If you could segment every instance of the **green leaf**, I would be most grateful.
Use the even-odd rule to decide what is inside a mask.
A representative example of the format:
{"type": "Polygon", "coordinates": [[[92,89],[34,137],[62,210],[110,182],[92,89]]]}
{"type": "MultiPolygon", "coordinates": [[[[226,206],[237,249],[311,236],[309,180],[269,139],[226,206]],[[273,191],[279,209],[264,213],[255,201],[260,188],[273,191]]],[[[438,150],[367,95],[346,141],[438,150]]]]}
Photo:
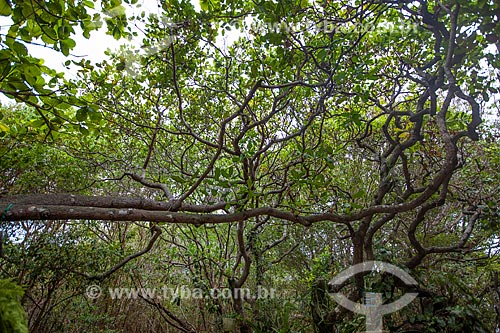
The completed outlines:
{"type": "Polygon", "coordinates": [[[186,182],[185,181],[182,177],[176,175],[172,175],[171,178],[172,179],[177,182],[182,183],[186,182]]]}
{"type": "Polygon", "coordinates": [[[68,38],[60,41],[59,44],[61,51],[65,56],[67,56],[69,55],[69,51],[74,48],[76,44],[74,40],[68,38]]]}
{"type": "Polygon", "coordinates": [[[208,11],[209,9],[209,0],[200,0],[200,6],[203,11],[208,11]]]}
{"type": "Polygon", "coordinates": [[[115,39],[118,40],[121,38],[122,33],[119,27],[115,27],[112,34],[115,39]]]}
{"type": "Polygon", "coordinates": [[[78,110],[76,114],[76,119],[81,122],[85,121],[86,120],[88,115],[86,106],[78,110]]]}
{"type": "Polygon", "coordinates": [[[14,42],[12,46],[12,49],[16,52],[19,57],[23,57],[27,55],[28,54],[26,46],[23,44],[18,42],[14,42]]]}
{"type": "Polygon", "coordinates": [[[0,0],[0,15],[3,16],[10,16],[12,12],[12,10],[9,3],[8,4],[7,0],[0,0]]]}
{"type": "Polygon", "coordinates": [[[80,133],[81,133],[86,136],[87,135],[91,134],[90,133],[89,130],[85,127],[84,126],[80,126],[79,129],[80,133]]]}
{"type": "Polygon", "coordinates": [[[88,115],[89,119],[93,122],[97,122],[101,120],[102,118],[102,117],[101,113],[92,107],[88,106],[90,107],[87,107],[88,115]]]}
{"type": "Polygon", "coordinates": [[[8,62],[2,61],[4,62],[0,62],[0,79],[6,78],[8,74],[9,74],[11,69],[11,65],[10,62],[8,62]]]}
{"type": "Polygon", "coordinates": [[[214,177],[217,181],[220,177],[221,173],[221,169],[218,167],[216,167],[215,170],[214,175],[214,177]]]}
{"type": "Polygon", "coordinates": [[[9,132],[9,129],[5,124],[1,123],[0,124],[0,132],[9,132]]]}
{"type": "Polygon", "coordinates": [[[84,0],[83,3],[85,6],[93,9],[94,7],[94,2],[89,0],[84,0]]]}

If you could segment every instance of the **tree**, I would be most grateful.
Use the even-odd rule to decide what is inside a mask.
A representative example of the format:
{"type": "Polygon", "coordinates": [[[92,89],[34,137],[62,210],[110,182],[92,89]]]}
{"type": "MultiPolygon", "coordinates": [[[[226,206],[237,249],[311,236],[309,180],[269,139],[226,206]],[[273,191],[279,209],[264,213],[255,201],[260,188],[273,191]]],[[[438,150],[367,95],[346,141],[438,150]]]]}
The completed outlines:
{"type": "MultiPolygon", "coordinates": [[[[76,45],[73,35],[78,34],[90,39],[91,31],[98,29],[103,25],[102,19],[106,22],[108,33],[118,39],[127,34],[126,30],[127,22],[121,0],[109,0],[101,1],[102,14],[94,10],[94,1],[81,0],[75,1],[63,1],[57,0],[28,2],[13,0],[1,0],[0,5],[0,16],[8,17],[11,22],[7,32],[0,34],[0,44],[2,48],[0,52],[0,92],[6,96],[24,104],[34,107],[46,126],[51,130],[58,130],[62,124],[66,122],[68,109],[77,105],[84,105],[74,95],[74,90],[64,84],[64,75],[44,65],[44,60],[31,56],[27,46],[36,45],[48,48],[68,56],[76,45]]],[[[0,123],[0,128],[2,132],[6,131],[5,125],[0,123]]],[[[82,65],[89,63],[81,60],[82,65]]],[[[72,63],[68,59],[67,64],[72,63]]]]}
{"type": "MultiPolygon", "coordinates": [[[[2,159],[2,191],[6,192],[0,199],[6,221],[59,220],[151,222],[151,238],[146,247],[105,270],[85,277],[103,280],[150,249],[159,239],[190,252],[181,261],[192,276],[210,285],[224,282],[231,288],[270,283],[268,264],[304,265],[311,275],[302,282],[321,287],[317,281],[351,264],[382,258],[415,271],[435,260],[484,260],[492,265],[498,258],[494,251],[479,259],[498,234],[495,187],[497,158],[490,151],[498,148],[487,139],[496,132],[481,125],[481,118],[495,89],[498,54],[488,50],[498,39],[498,5],[490,1],[421,1],[316,2],[233,2],[225,8],[219,1],[202,2],[202,11],[196,11],[190,2],[161,1],[163,15],[171,20],[166,30],[164,19],[149,17],[143,46],[152,50],[137,64],[131,64],[126,51],[97,66],[82,64],[79,81],[66,84],[79,93],[77,107],[66,109],[67,122],[61,124],[56,134],[39,144],[36,139],[56,130],[45,121],[41,127],[15,116],[21,111],[5,111],[4,149],[2,159]],[[244,25],[248,17],[253,23],[233,45],[221,47],[217,37],[235,25],[244,25]],[[207,249],[212,249],[225,268],[215,267],[207,249]],[[40,150],[28,151],[26,144],[33,143],[40,150]],[[335,254],[342,258],[335,264],[328,258],[335,254]],[[188,234],[180,241],[174,237],[178,232],[188,234]],[[48,175],[32,177],[35,170],[48,175]],[[472,190],[480,183],[481,191],[472,190]]],[[[344,324],[346,313],[330,307],[319,294],[312,303],[317,331],[329,331],[344,324]]],[[[251,318],[265,318],[259,304],[250,304],[252,316],[244,299],[235,296],[231,305],[240,320],[240,332],[252,331],[251,318]]],[[[357,276],[350,298],[359,300],[367,278],[357,276]]],[[[222,316],[226,304],[211,304],[215,312],[222,316]]],[[[439,293],[433,290],[419,290],[436,301],[439,293]]],[[[445,308],[463,304],[450,298],[445,308]]],[[[402,330],[408,322],[394,322],[402,330]]],[[[438,331],[440,324],[424,324],[438,331]]],[[[473,328],[458,325],[454,331],[473,328]]],[[[179,325],[189,332],[189,323],[179,325]]]]}

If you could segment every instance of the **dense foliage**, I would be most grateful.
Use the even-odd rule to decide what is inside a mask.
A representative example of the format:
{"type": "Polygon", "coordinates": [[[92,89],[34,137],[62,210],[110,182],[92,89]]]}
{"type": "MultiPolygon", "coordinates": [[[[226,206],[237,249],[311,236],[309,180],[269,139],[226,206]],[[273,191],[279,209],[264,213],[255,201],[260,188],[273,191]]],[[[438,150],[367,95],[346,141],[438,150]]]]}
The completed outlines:
{"type": "Polygon", "coordinates": [[[328,281],[349,266],[369,260],[385,261],[406,269],[419,283],[414,289],[385,274],[359,274],[339,291],[360,302],[366,290],[380,292],[388,304],[411,290],[420,296],[406,308],[385,317],[385,327],[392,332],[493,332],[500,329],[499,248],[500,135],[496,105],[500,59],[500,6],[491,0],[401,1],[201,1],[199,10],[189,1],[158,1],[160,15],[127,16],[120,0],[102,1],[103,15],[98,14],[92,1],[59,1],[33,2],[0,0],[0,13],[13,21],[8,33],[0,36],[0,92],[22,103],[1,108],[0,118],[0,199],[2,240],[0,278],[11,278],[26,291],[22,300],[31,332],[220,332],[225,329],[241,332],[358,332],[364,330],[364,318],[338,306],[329,295],[328,281]],[[100,64],[69,61],[78,67],[78,79],[68,80],[28,54],[28,43],[42,43],[67,56],[75,46],[75,34],[91,37],[90,32],[101,27],[101,15],[114,38],[135,35],[134,26],[143,26],[142,51],[127,45],[100,64]],[[212,289],[276,290],[275,297],[252,299],[233,292],[230,298],[209,297],[212,289]],[[119,287],[174,291],[166,297],[153,297],[145,291],[136,297],[115,298],[106,291],[119,287]],[[183,288],[200,290],[204,297],[183,297],[183,288]],[[102,288],[102,297],[87,297],[96,284],[102,288]]]}
{"type": "Polygon", "coordinates": [[[24,293],[21,287],[8,280],[0,280],[0,332],[24,333],[28,331],[26,320],[25,312],[20,303],[20,299],[24,293]]]}

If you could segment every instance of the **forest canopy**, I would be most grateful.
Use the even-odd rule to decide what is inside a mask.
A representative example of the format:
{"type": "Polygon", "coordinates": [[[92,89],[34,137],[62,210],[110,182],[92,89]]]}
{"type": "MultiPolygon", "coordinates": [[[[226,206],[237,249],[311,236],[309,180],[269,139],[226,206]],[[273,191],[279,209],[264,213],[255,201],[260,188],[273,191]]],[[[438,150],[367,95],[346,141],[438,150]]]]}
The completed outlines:
{"type": "Polygon", "coordinates": [[[220,332],[224,329],[237,332],[358,332],[364,329],[364,317],[348,312],[330,299],[328,281],[347,267],[374,259],[404,268],[419,284],[412,289],[387,275],[359,274],[340,289],[353,300],[361,303],[365,290],[381,291],[387,304],[412,290],[420,296],[403,310],[385,317],[384,326],[391,332],[491,332],[500,329],[499,246],[500,155],[499,130],[500,5],[493,0],[397,1],[388,0],[320,1],[301,0],[271,1],[180,1],[158,0],[158,13],[129,14],[127,8],[139,6],[138,1],[0,1],[0,14],[11,23],[0,30],[0,92],[13,102],[0,109],[0,276],[22,301],[30,332],[220,332]],[[211,288],[273,288],[280,297],[254,300],[233,293],[230,299],[215,298],[158,300],[144,296],[117,300],[107,295],[89,301],[84,292],[97,283],[98,287],[198,287],[206,296],[211,288]],[[100,63],[70,57],[78,42],[101,28],[118,40],[131,40],[100,63]],[[30,45],[42,45],[67,57],[66,66],[78,69],[74,79],[49,67],[30,53],[30,45]]]}

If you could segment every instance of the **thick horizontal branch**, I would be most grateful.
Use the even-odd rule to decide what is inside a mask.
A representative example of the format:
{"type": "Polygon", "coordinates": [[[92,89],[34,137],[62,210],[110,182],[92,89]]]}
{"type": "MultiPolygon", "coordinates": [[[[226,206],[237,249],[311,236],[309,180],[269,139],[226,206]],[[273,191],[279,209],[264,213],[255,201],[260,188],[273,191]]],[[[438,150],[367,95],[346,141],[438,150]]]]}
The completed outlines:
{"type": "Polygon", "coordinates": [[[204,206],[188,205],[181,206],[182,212],[168,210],[173,206],[168,202],[158,202],[146,199],[125,197],[97,197],[57,194],[18,195],[10,197],[0,197],[0,210],[5,209],[4,216],[6,221],[37,220],[92,220],[115,221],[143,221],[198,225],[228,223],[243,221],[259,216],[268,216],[309,226],[313,223],[323,221],[329,221],[341,223],[347,223],[358,220],[370,215],[382,213],[399,213],[411,210],[417,207],[427,200],[438,188],[428,187],[420,196],[409,202],[392,205],[376,205],[347,214],[321,213],[305,215],[270,207],[260,207],[239,212],[219,214],[214,212],[220,204],[204,206]]]}
{"type": "Polygon", "coordinates": [[[0,197],[0,203],[7,202],[7,204],[22,205],[33,205],[70,206],[112,208],[127,208],[158,211],[173,211],[176,206],[178,210],[196,213],[208,213],[223,209],[227,203],[221,202],[213,204],[201,205],[183,204],[178,208],[176,200],[168,201],[157,201],[149,199],[136,197],[108,196],[88,196],[63,193],[60,194],[35,194],[17,195],[6,197],[0,197]]]}
{"type": "MultiPolygon", "coordinates": [[[[15,204],[5,214],[5,220],[9,221],[32,220],[93,220],[116,221],[143,221],[198,225],[227,223],[243,221],[258,216],[266,215],[281,219],[287,220],[308,226],[312,223],[325,218],[315,218],[316,215],[305,217],[301,217],[288,212],[281,211],[276,209],[264,207],[241,212],[226,214],[207,213],[201,214],[150,210],[131,208],[114,208],[92,207],[57,205],[35,205],[15,204]]],[[[5,202],[0,201],[0,205],[4,205],[5,202]]]]}

